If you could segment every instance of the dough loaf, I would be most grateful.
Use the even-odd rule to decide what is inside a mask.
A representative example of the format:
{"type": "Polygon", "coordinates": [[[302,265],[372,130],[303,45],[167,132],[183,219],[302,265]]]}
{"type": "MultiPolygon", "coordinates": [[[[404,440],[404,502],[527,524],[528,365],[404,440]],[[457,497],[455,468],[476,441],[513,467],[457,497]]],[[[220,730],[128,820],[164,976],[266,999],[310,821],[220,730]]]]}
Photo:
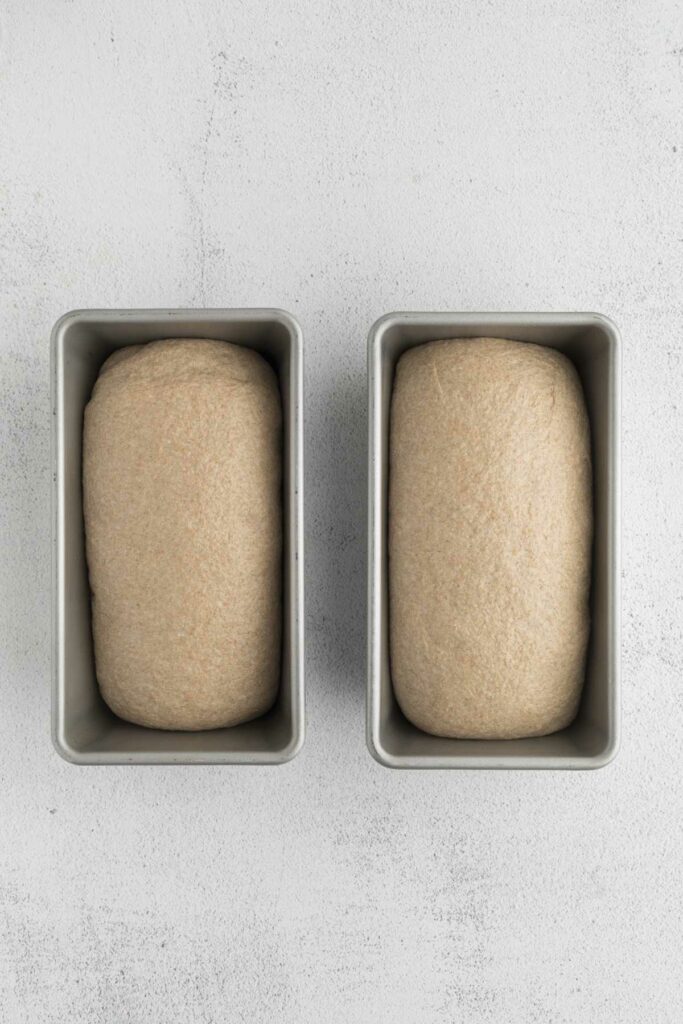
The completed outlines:
{"type": "Polygon", "coordinates": [[[172,339],[120,349],[104,363],[85,411],[83,451],[84,512],[97,678],[105,701],[119,717],[141,725],[164,729],[197,730],[229,726],[263,715],[274,702],[280,674],[281,614],[281,404],[275,372],[257,352],[221,341],[172,339]]]}
{"type": "Polygon", "coordinates": [[[555,350],[527,343],[486,338],[430,342],[406,351],[397,364],[391,409],[389,516],[390,647],[393,686],[402,711],[418,728],[438,736],[485,739],[539,736],[562,729],[575,718],[583,682],[589,627],[589,596],[592,534],[592,485],[589,426],[580,380],[570,360],[555,350]]]}

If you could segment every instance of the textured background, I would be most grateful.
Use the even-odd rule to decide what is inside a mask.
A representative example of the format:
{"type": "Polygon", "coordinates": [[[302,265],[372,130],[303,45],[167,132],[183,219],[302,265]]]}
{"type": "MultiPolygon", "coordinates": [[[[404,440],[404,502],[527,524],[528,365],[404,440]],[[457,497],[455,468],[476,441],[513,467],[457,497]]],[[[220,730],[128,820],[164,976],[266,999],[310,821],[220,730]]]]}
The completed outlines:
{"type": "Polygon", "coordinates": [[[682,531],[683,7],[668,0],[290,2],[7,0],[0,10],[0,356],[0,589],[0,1018],[10,1024],[224,1022],[441,1024],[677,1022],[683,1018],[680,957],[683,899],[682,531]],[[365,571],[365,335],[373,319],[393,308],[598,310],[615,318],[624,336],[623,746],[615,764],[595,774],[391,773],[370,760],[363,738],[365,571]],[[48,336],[54,319],[72,306],[272,305],[285,306],[301,320],[306,340],[306,535],[308,739],[301,757],[283,768],[75,768],[59,760],[49,740],[50,507],[48,336]]]}

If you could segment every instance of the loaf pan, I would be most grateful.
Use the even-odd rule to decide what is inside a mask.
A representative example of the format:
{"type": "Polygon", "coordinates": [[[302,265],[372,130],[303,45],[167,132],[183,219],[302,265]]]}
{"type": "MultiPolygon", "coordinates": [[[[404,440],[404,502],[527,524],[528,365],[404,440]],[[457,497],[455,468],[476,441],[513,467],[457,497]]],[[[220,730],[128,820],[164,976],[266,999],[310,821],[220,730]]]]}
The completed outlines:
{"type": "Polygon", "coordinates": [[[620,345],[617,327],[604,316],[590,313],[392,313],[381,318],[370,330],[368,346],[369,417],[369,535],[367,737],[370,752],[382,764],[391,768],[586,769],[602,767],[615,756],[618,742],[619,696],[619,373],[620,345]],[[592,566],[591,607],[592,625],[584,690],[577,718],[567,729],[544,737],[500,741],[447,739],[423,733],[403,716],[392,690],[388,634],[387,519],[390,401],[396,362],[405,350],[431,340],[491,336],[535,343],[560,350],[572,360],[582,381],[591,425],[594,486],[595,531],[592,566]]]}
{"type": "Polygon", "coordinates": [[[77,764],[278,764],[293,758],[302,746],[304,731],[303,639],[302,380],[302,335],[296,320],[285,312],[268,309],[230,310],[87,310],[68,313],[56,323],[51,337],[53,428],[53,682],[52,727],[54,745],[62,757],[77,764]],[[83,414],[101,365],[114,350],[132,344],[173,337],[222,339],[257,350],[275,367],[280,386],[284,416],[283,487],[284,516],[282,676],[277,700],[271,711],[259,719],[229,728],[199,732],[166,731],[139,727],[117,718],[102,700],[96,679],[90,618],[90,598],[85,554],[81,478],[83,414]]]}

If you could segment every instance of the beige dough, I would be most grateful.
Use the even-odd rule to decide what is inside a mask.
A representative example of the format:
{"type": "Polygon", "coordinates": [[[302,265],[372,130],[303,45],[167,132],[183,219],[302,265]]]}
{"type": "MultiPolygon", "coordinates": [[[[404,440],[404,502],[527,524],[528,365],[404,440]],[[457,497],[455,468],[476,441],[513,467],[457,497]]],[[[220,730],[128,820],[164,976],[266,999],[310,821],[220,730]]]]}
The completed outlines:
{"type": "Polygon", "coordinates": [[[488,338],[431,342],[408,350],[397,363],[391,410],[389,514],[390,641],[392,683],[403,713],[420,729],[439,736],[465,738],[514,738],[544,735],[566,727],[575,717],[583,683],[589,626],[589,588],[592,530],[592,494],[589,427],[582,389],[574,366],[559,352],[532,344],[488,338]]]}
{"type": "Polygon", "coordinates": [[[165,729],[198,730],[238,724],[265,713],[275,700],[280,672],[281,614],[281,405],[275,372],[259,354],[239,346],[214,340],[162,340],[120,349],[104,363],[85,412],[83,460],[84,511],[97,677],[105,701],[119,717],[141,725],[165,729]]]}

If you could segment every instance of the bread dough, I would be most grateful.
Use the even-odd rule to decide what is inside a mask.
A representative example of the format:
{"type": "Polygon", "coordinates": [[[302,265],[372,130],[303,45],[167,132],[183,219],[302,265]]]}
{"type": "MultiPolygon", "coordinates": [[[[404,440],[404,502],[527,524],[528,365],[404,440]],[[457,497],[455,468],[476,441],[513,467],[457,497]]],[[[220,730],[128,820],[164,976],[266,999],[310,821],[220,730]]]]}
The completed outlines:
{"type": "Polygon", "coordinates": [[[86,549],[92,595],[92,621],[97,676],[104,700],[119,717],[141,725],[164,729],[197,730],[231,726],[264,714],[274,702],[279,680],[281,651],[281,402],[274,370],[256,351],[222,341],[172,339],[121,348],[104,363],[85,411],[83,449],[83,482],[86,549]]]}
{"type": "Polygon", "coordinates": [[[540,736],[562,729],[575,718],[583,684],[588,636],[592,529],[592,487],[589,426],[581,384],[573,364],[556,350],[528,343],[484,338],[430,342],[406,351],[397,363],[391,409],[389,516],[390,652],[393,687],[402,711],[419,729],[443,737],[492,739],[540,736]]]}

